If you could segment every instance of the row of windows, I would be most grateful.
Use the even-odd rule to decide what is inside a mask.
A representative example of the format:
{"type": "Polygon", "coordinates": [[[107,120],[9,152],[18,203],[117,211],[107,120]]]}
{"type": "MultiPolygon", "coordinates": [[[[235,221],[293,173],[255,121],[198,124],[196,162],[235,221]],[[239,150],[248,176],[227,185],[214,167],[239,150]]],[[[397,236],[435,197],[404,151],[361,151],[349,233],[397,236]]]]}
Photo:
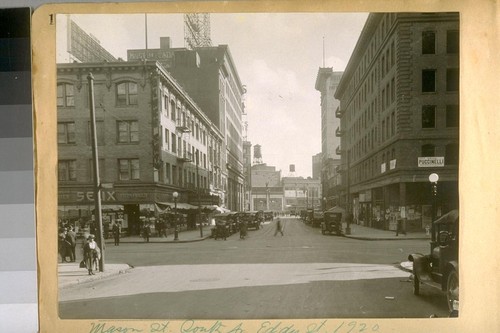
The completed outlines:
{"type": "MultiPolygon", "coordinates": [[[[436,105],[423,105],[422,108],[422,128],[436,128],[436,120],[437,116],[436,105]]],[[[454,128],[459,126],[459,109],[458,105],[446,105],[446,113],[445,122],[446,120],[445,126],[448,128],[454,128]]]]}
{"type": "MultiPolygon", "coordinates": [[[[437,40],[435,31],[422,31],[422,54],[425,55],[432,54],[436,54],[436,44],[437,40]]],[[[446,33],[446,50],[447,54],[459,54],[459,30],[447,30],[446,33]]]]}
{"type": "MultiPolygon", "coordinates": [[[[196,173],[192,170],[165,163],[160,170],[160,182],[167,184],[172,184],[182,186],[199,186],[203,188],[208,188],[208,182],[207,177],[200,175],[196,178],[196,173]]],[[[139,159],[135,158],[129,159],[118,159],[117,164],[118,168],[117,177],[118,181],[140,180],[140,168],[139,159]]],[[[69,160],[58,160],[58,181],[77,181],[77,164],[76,160],[73,159],[69,160]]],[[[92,160],[89,160],[88,164],[89,176],[88,180],[92,182],[93,178],[92,172],[93,168],[92,160]]],[[[99,159],[99,170],[101,175],[105,173],[104,166],[104,159],[99,159]]],[[[210,178],[217,179],[212,173],[210,178]]]]}
{"type": "MultiPolygon", "coordinates": [[[[392,148],[379,154],[379,157],[375,156],[352,168],[352,172],[350,173],[351,181],[356,182],[363,181],[380,174],[397,168],[396,153],[396,149],[392,148]]],[[[445,146],[445,157],[444,155],[445,165],[458,165],[459,153],[459,145],[455,143],[452,143],[445,146]]],[[[436,146],[432,144],[425,144],[421,146],[420,157],[436,157],[436,146]]]]}
{"type": "MultiPolygon", "coordinates": [[[[207,140],[207,131],[197,123],[193,121],[186,116],[186,112],[182,111],[179,106],[178,108],[173,100],[170,103],[170,111],[169,108],[169,99],[167,95],[164,95],[164,111],[169,119],[170,118],[177,126],[183,126],[188,127],[196,139],[205,145],[207,140]]],[[[116,106],[138,106],[138,88],[137,83],[128,81],[130,82],[123,82],[116,85],[116,106]]],[[[75,93],[73,84],[63,83],[57,84],[57,107],[75,107],[75,93]]]]}
{"type": "MultiPolygon", "coordinates": [[[[422,82],[421,81],[422,86],[421,87],[422,93],[432,93],[437,92],[437,86],[436,82],[437,76],[437,69],[423,69],[421,74],[422,82]]],[[[446,92],[457,92],[459,89],[459,68],[446,68],[446,92]]]]}
{"type": "MultiPolygon", "coordinates": [[[[139,143],[139,126],[137,120],[129,120],[125,121],[116,121],[116,143],[139,143]]],[[[76,134],[75,121],[69,122],[58,122],[57,126],[58,144],[76,144],[76,134]]],[[[96,121],[96,129],[97,145],[105,145],[105,130],[103,121],[96,121]]],[[[87,144],[91,145],[91,127],[90,122],[88,122],[87,135],[87,144]]]]}

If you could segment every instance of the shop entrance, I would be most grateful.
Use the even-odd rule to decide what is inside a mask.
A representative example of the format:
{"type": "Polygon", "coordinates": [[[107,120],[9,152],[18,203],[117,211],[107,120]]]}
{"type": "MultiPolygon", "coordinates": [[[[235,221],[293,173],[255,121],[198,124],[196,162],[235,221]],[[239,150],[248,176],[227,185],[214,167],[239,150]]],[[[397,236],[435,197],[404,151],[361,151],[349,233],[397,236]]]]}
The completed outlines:
{"type": "Polygon", "coordinates": [[[128,217],[128,234],[131,235],[139,235],[140,233],[140,211],[139,204],[128,204],[124,205],[124,212],[128,217]]]}

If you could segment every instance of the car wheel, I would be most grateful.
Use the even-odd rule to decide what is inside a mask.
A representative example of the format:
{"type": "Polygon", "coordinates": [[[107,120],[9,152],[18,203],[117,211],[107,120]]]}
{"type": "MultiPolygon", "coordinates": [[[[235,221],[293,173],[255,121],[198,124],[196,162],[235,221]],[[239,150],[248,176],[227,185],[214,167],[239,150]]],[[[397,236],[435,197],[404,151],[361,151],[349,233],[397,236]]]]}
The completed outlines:
{"type": "Polygon", "coordinates": [[[453,270],[449,273],[447,281],[447,289],[446,287],[447,293],[447,298],[448,306],[451,313],[455,310],[459,310],[455,308],[454,307],[455,300],[458,304],[459,298],[459,280],[457,272],[453,270]]]}
{"type": "Polygon", "coordinates": [[[420,294],[420,281],[418,277],[414,273],[413,284],[413,294],[417,296],[420,294]]]}

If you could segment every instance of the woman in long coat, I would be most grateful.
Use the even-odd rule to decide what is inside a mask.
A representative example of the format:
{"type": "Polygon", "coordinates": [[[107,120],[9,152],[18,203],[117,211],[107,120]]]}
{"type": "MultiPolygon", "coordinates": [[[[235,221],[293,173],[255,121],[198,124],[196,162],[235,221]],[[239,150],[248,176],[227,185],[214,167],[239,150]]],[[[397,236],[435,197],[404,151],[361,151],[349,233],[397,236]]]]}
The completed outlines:
{"type": "Polygon", "coordinates": [[[93,269],[98,269],[97,264],[100,259],[101,255],[100,250],[96,242],[95,241],[95,236],[91,234],[92,235],[89,235],[83,249],[84,255],[84,259],[88,272],[89,275],[94,275],[93,269]],[[95,265],[97,267],[94,267],[94,263],[95,265]]]}

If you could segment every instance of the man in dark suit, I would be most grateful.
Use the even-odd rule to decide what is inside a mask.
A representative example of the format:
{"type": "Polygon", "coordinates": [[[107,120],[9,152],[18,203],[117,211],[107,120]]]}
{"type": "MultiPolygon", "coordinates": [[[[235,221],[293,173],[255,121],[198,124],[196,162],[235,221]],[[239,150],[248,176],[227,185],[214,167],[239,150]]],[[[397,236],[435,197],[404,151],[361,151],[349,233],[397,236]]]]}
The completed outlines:
{"type": "Polygon", "coordinates": [[[70,260],[71,262],[75,262],[76,258],[76,232],[74,231],[74,227],[70,226],[68,231],[66,235],[65,239],[68,244],[70,260]]]}

